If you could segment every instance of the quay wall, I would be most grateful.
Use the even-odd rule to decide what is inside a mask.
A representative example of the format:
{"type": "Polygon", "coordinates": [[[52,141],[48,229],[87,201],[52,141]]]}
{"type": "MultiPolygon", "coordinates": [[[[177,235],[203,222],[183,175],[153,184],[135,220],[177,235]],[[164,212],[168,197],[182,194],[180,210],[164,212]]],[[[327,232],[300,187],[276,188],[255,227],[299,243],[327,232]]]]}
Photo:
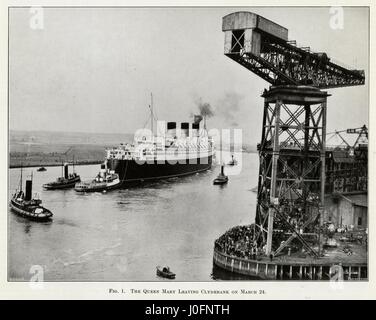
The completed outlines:
{"type": "Polygon", "coordinates": [[[319,260],[313,263],[309,260],[305,263],[293,261],[281,261],[255,260],[231,256],[224,253],[215,248],[213,256],[213,263],[218,267],[230,272],[253,277],[257,277],[261,280],[329,280],[337,278],[345,280],[368,280],[368,268],[366,263],[356,264],[346,264],[339,261],[335,263],[327,262],[319,260]],[[340,262],[342,267],[339,267],[340,262]]]}

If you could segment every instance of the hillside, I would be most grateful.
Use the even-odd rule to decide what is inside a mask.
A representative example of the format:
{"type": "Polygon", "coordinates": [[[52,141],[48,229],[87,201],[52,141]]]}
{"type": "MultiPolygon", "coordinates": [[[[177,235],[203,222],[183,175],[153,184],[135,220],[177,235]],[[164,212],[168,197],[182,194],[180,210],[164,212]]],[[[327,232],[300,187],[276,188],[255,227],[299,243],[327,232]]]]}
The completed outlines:
{"type": "Polygon", "coordinates": [[[84,164],[99,163],[103,161],[105,156],[105,149],[109,147],[115,146],[122,142],[131,142],[134,136],[130,134],[100,134],[80,133],[58,132],[26,131],[10,131],[9,140],[9,167],[30,166],[49,166],[60,165],[62,162],[75,160],[76,164],[84,164]]]}

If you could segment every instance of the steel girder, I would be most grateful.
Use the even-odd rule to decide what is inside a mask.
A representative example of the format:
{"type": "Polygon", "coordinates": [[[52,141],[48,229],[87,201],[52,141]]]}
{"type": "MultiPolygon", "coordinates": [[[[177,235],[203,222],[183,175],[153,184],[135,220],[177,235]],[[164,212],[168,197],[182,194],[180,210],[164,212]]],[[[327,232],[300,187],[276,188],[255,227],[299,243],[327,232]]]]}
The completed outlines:
{"type": "Polygon", "coordinates": [[[290,41],[285,41],[258,30],[261,35],[260,52],[258,53],[246,52],[244,46],[244,32],[238,35],[232,34],[234,44],[227,56],[239,63],[268,82],[273,85],[308,85],[320,88],[330,88],[363,85],[365,81],[364,71],[356,70],[351,70],[332,62],[325,53],[317,53],[311,52],[309,48],[299,48],[290,41]]]}

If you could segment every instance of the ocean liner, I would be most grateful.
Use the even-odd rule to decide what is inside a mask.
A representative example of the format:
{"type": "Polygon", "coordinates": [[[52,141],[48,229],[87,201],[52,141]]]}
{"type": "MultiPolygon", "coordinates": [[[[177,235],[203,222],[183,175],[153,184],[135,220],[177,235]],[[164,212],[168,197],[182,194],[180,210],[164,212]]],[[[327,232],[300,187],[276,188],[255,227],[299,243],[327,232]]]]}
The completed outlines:
{"type": "Polygon", "coordinates": [[[200,129],[200,123],[203,117],[195,115],[193,124],[186,122],[182,122],[177,130],[177,122],[168,122],[163,133],[158,136],[151,135],[147,136],[135,137],[133,143],[129,144],[120,144],[120,146],[113,148],[107,150],[106,160],[108,169],[117,173],[121,182],[121,187],[124,187],[144,182],[169,178],[174,177],[178,177],[205,171],[211,168],[214,151],[213,139],[208,134],[206,130],[206,122],[204,117],[204,127],[200,129]]]}

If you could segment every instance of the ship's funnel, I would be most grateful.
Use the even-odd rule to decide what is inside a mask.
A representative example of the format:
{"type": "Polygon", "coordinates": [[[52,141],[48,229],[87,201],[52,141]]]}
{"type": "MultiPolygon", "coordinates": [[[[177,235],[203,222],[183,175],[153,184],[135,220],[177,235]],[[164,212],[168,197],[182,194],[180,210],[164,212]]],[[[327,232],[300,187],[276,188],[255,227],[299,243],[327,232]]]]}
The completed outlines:
{"type": "Polygon", "coordinates": [[[182,123],[181,124],[181,137],[188,137],[189,135],[189,123],[185,122],[184,122],[182,123]]]}
{"type": "Polygon", "coordinates": [[[67,179],[68,179],[68,163],[65,163],[64,166],[64,178],[67,179]]]}
{"type": "Polygon", "coordinates": [[[192,123],[192,136],[194,137],[198,137],[199,135],[199,123],[192,123]]]}
{"type": "Polygon", "coordinates": [[[103,164],[101,164],[100,175],[102,177],[104,177],[106,170],[106,166],[103,162],[103,164]]]}
{"type": "Polygon", "coordinates": [[[26,186],[25,199],[26,201],[30,201],[32,197],[32,180],[26,180],[26,186]]]}
{"type": "Polygon", "coordinates": [[[176,135],[176,122],[167,122],[167,136],[171,137],[175,137],[176,135]]]}

